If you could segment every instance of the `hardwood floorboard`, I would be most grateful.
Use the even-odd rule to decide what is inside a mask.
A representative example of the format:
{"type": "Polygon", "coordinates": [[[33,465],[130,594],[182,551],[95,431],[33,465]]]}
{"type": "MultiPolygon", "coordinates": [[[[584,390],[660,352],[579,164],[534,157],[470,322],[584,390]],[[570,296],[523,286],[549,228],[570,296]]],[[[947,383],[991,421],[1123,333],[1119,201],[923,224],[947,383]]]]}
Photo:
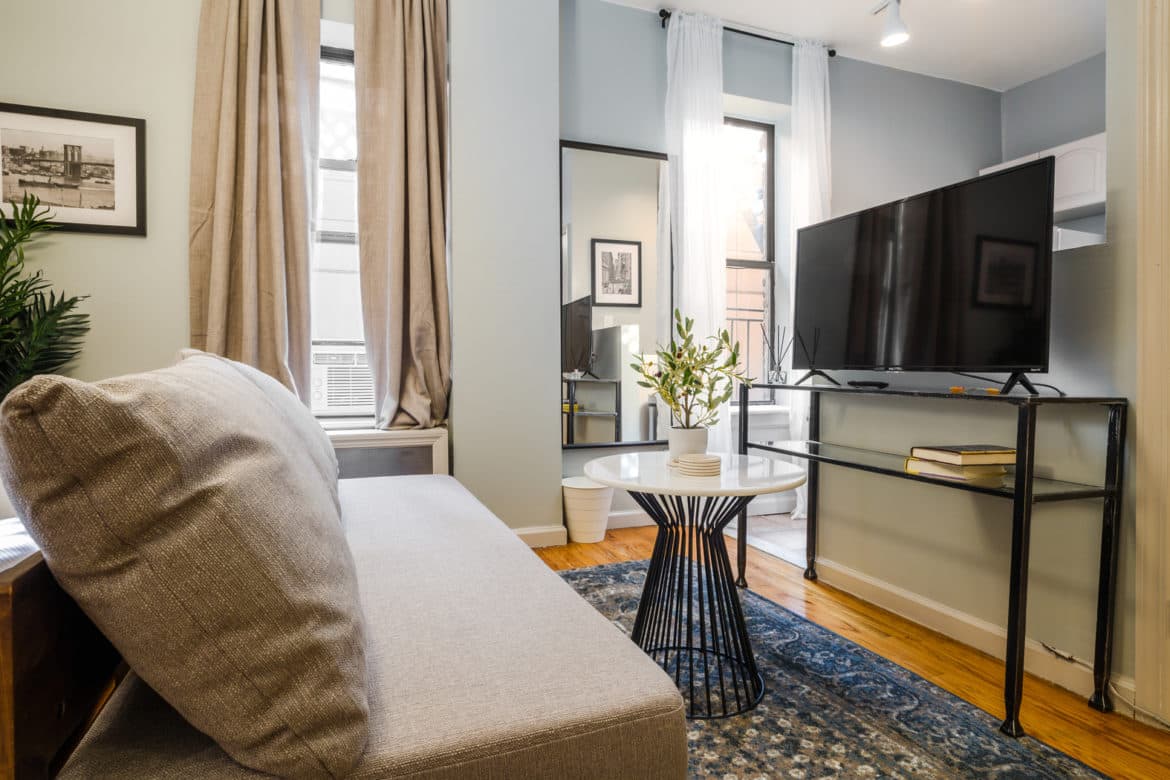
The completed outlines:
{"type": "MultiPolygon", "coordinates": [[[[1003,663],[990,656],[824,584],[805,581],[799,568],[749,547],[747,579],[752,590],[890,660],[997,717],[1003,717],[1002,689],[1003,663]]],[[[1150,727],[1119,714],[1101,714],[1089,708],[1081,697],[1028,674],[1026,681],[1021,719],[1030,735],[1115,778],[1170,778],[1170,733],[1150,727]]],[[[554,571],[649,558],[657,529],[649,527],[610,530],[602,543],[576,544],[538,549],[538,554],[554,571]]]]}

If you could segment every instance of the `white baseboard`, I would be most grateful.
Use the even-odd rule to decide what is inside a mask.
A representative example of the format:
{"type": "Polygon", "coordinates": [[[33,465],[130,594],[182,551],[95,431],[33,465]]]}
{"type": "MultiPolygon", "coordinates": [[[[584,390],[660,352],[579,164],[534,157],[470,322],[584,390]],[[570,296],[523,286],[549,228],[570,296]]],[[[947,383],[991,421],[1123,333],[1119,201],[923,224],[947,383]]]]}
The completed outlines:
{"type": "Polygon", "coordinates": [[[792,512],[796,506],[795,492],[785,492],[758,496],[749,504],[748,509],[749,516],[776,514],[787,514],[792,512]]]}
{"type": "Polygon", "coordinates": [[[608,529],[615,529],[648,526],[653,526],[654,522],[647,514],[640,509],[627,509],[621,510],[611,511],[608,517],[607,526],[608,529]]]}
{"type": "MultiPolygon", "coordinates": [[[[829,560],[819,558],[816,565],[820,581],[1002,660],[1005,656],[1006,629],[829,560]]],[[[1088,699],[1094,689],[1091,668],[1055,656],[1037,640],[1027,639],[1025,649],[1025,670],[1088,699]]],[[[1133,716],[1134,680],[1130,677],[1115,676],[1111,679],[1118,695],[1111,695],[1116,711],[1133,716]]]]}
{"type": "Polygon", "coordinates": [[[550,525],[546,526],[531,526],[514,529],[518,536],[531,548],[563,545],[567,544],[567,528],[562,525],[550,525]]]}

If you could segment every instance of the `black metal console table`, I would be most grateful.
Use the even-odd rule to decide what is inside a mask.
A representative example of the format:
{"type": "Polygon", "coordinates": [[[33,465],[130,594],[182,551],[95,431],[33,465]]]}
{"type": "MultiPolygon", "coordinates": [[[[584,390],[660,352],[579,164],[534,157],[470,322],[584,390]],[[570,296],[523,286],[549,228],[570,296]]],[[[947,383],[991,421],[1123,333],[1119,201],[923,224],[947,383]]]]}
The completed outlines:
{"type": "Polygon", "coordinates": [[[575,420],[579,418],[596,417],[605,417],[612,418],[614,427],[614,442],[621,442],[622,411],[621,406],[621,380],[589,377],[571,378],[563,377],[562,382],[567,388],[567,399],[564,403],[563,416],[567,419],[563,444],[576,444],[575,420]],[[577,392],[578,384],[608,385],[613,388],[614,402],[612,410],[577,410],[577,392]]]}
{"type": "MultiPolygon", "coordinates": [[[[1004,693],[1006,715],[1000,730],[1016,738],[1024,734],[1019,718],[1023,687],[1029,552],[1032,508],[1035,503],[1100,498],[1103,502],[1093,675],[1095,688],[1088,705],[1104,713],[1113,709],[1108,688],[1112,660],[1114,611],[1116,597],[1124,453],[1128,406],[1125,398],[986,394],[899,390],[870,390],[818,385],[757,385],[753,388],[767,388],[810,393],[809,441],[751,442],[748,415],[739,415],[740,453],[755,449],[808,460],[807,557],[806,579],[816,580],[818,468],[821,463],[1010,499],[1012,504],[1012,534],[1004,693]],[[906,473],[904,466],[905,456],[820,442],[820,395],[828,393],[843,399],[853,396],[880,396],[973,402],[1017,407],[1016,468],[998,485],[953,482],[906,473]],[[1087,405],[1103,407],[1108,413],[1106,467],[1102,487],[1036,477],[1034,473],[1037,408],[1048,405],[1056,406],[1087,405]]],[[[744,572],[746,556],[746,511],[738,517],[738,586],[746,587],[744,572]]],[[[740,404],[747,404],[748,389],[740,386],[740,404]]]]}

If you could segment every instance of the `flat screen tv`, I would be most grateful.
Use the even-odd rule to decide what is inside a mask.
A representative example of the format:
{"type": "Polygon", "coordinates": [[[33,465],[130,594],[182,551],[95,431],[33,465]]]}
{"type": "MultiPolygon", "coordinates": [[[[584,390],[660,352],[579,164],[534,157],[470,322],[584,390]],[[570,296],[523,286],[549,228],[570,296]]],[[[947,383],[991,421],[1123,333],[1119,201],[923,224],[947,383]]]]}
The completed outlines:
{"type": "Polygon", "coordinates": [[[561,332],[562,372],[567,373],[578,371],[586,373],[592,370],[592,296],[585,296],[562,305],[561,320],[561,332]]]}
{"type": "Polygon", "coordinates": [[[1053,219],[1054,159],[1050,157],[813,225],[798,231],[794,304],[795,342],[792,348],[794,368],[828,370],[1046,372],[1048,368],[1053,219]]]}

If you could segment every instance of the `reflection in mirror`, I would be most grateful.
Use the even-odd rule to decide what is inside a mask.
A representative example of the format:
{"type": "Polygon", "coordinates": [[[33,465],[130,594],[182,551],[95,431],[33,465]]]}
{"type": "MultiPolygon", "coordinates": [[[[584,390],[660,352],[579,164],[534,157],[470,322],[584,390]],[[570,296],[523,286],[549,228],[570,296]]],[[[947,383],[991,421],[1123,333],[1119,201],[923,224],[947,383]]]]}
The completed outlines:
{"type": "Polygon", "coordinates": [[[563,142],[561,166],[562,204],[561,228],[562,442],[566,446],[665,440],[665,429],[649,391],[639,386],[630,365],[634,353],[653,352],[658,344],[668,341],[672,297],[669,234],[669,211],[666,205],[666,155],[563,142]]]}

